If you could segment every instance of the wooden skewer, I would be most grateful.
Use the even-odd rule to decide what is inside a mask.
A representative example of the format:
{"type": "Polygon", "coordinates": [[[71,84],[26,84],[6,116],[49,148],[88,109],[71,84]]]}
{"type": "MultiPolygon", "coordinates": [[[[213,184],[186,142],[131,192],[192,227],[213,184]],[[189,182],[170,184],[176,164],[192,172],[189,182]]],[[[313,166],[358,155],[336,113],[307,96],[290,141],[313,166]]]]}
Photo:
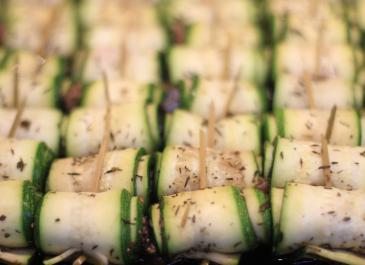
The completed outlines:
{"type": "Polygon", "coordinates": [[[229,109],[232,103],[234,96],[236,93],[239,87],[239,83],[241,79],[241,77],[242,67],[240,67],[238,72],[235,77],[234,80],[232,88],[229,92],[228,100],[227,101],[224,107],[223,113],[222,117],[226,117],[229,112],[229,109]]]}
{"type": "Polygon", "coordinates": [[[37,52],[40,56],[44,57],[46,52],[46,48],[49,42],[51,35],[52,30],[56,24],[59,20],[60,17],[63,12],[64,2],[60,0],[60,3],[54,6],[51,11],[50,15],[44,28],[42,34],[42,40],[37,52]]]}
{"type": "Polygon", "coordinates": [[[96,192],[99,190],[99,186],[100,180],[102,173],[103,166],[106,153],[108,150],[110,138],[111,122],[111,111],[109,94],[108,81],[105,72],[103,72],[103,77],[105,92],[106,99],[107,101],[107,105],[105,119],[105,127],[104,134],[103,138],[96,161],[96,167],[95,171],[94,180],[93,191],[96,192]]]}
{"type": "Polygon", "coordinates": [[[213,101],[212,101],[210,105],[209,111],[208,126],[208,136],[207,134],[208,142],[208,146],[209,148],[213,148],[214,144],[214,132],[216,121],[215,109],[215,105],[213,101]]]}
{"type": "Polygon", "coordinates": [[[325,180],[325,188],[330,188],[332,187],[331,178],[331,168],[329,159],[328,146],[327,139],[326,141],[325,137],[322,137],[322,165],[323,173],[325,180]]]}
{"type": "Polygon", "coordinates": [[[200,139],[199,158],[199,175],[200,179],[199,184],[200,189],[205,189],[207,185],[206,180],[206,145],[205,132],[204,134],[203,130],[200,130],[200,139]]]}
{"type": "Polygon", "coordinates": [[[338,106],[334,105],[331,110],[329,119],[328,120],[326,131],[325,138],[329,144],[331,138],[334,125],[335,118],[336,116],[337,107],[338,106]]]}
{"type": "Polygon", "coordinates": [[[228,41],[227,46],[224,51],[224,56],[223,60],[224,64],[224,68],[222,74],[222,79],[224,80],[228,80],[230,77],[231,56],[231,55],[233,44],[233,38],[231,32],[227,30],[228,41]]]}
{"type": "Polygon", "coordinates": [[[26,103],[26,102],[25,98],[18,107],[17,110],[17,111],[15,116],[11,127],[8,134],[8,138],[14,138],[17,130],[21,122],[22,115],[24,111],[26,103]]]}
{"type": "Polygon", "coordinates": [[[122,77],[126,77],[127,71],[128,56],[127,45],[126,40],[123,40],[122,43],[121,51],[120,60],[121,73],[122,77]]]}
{"type": "Polygon", "coordinates": [[[304,86],[306,90],[308,100],[308,104],[310,109],[315,109],[315,105],[314,98],[313,94],[312,83],[309,73],[305,71],[303,76],[304,86]]]}
{"type": "Polygon", "coordinates": [[[72,265],[82,265],[87,259],[88,258],[84,255],[80,255],[77,259],[75,259],[72,265]]]}
{"type": "Polygon", "coordinates": [[[19,58],[18,54],[16,55],[15,64],[16,64],[14,69],[13,76],[13,107],[18,108],[19,104],[19,93],[20,95],[19,86],[19,58]]]}
{"type": "Polygon", "coordinates": [[[313,76],[319,75],[320,73],[320,63],[322,51],[323,41],[324,22],[325,21],[321,20],[318,30],[317,34],[317,38],[315,48],[315,58],[314,67],[315,65],[313,76]]]}

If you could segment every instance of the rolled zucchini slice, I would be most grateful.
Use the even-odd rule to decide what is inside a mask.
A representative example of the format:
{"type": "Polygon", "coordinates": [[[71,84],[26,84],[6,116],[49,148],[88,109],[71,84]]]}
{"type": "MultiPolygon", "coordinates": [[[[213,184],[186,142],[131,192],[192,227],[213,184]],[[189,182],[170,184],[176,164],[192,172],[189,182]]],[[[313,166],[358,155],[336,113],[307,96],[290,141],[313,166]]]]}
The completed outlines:
{"type": "MultiPolygon", "coordinates": [[[[276,47],[276,53],[274,56],[274,67],[275,71],[274,75],[276,77],[285,72],[297,76],[302,76],[307,70],[311,73],[315,72],[314,67],[315,67],[313,58],[315,58],[315,51],[314,47],[310,46],[306,43],[295,41],[288,41],[280,44],[276,47]]],[[[322,49],[326,50],[326,54],[322,54],[320,61],[320,71],[316,74],[322,77],[329,78],[339,78],[350,82],[356,79],[357,72],[356,59],[356,51],[350,46],[346,44],[335,45],[331,44],[332,45],[324,45],[322,49]]]]}
{"type": "Polygon", "coordinates": [[[229,24],[229,33],[227,30],[227,25],[217,25],[213,28],[210,23],[195,23],[190,25],[186,34],[186,44],[191,47],[209,47],[212,43],[212,39],[215,36],[219,36],[214,44],[214,45],[223,49],[228,46],[231,38],[233,38],[237,44],[244,47],[249,48],[259,47],[262,43],[262,37],[258,28],[252,24],[248,23],[244,25],[240,24],[229,24]]]}
{"type": "MultiPolygon", "coordinates": [[[[272,160],[272,166],[271,183],[273,187],[284,188],[287,182],[294,182],[322,186],[326,183],[323,173],[322,152],[322,145],[314,142],[294,141],[282,138],[278,138],[272,160]]],[[[328,145],[328,150],[331,174],[331,181],[333,186],[340,189],[352,190],[353,189],[365,189],[365,147],[360,147],[342,146],[328,145]]]]}
{"type": "Polygon", "coordinates": [[[188,84],[182,84],[181,87],[183,95],[192,94],[185,104],[182,102],[182,107],[188,109],[192,112],[203,117],[204,119],[208,119],[210,110],[210,105],[213,101],[215,108],[215,112],[216,118],[220,119],[224,115],[225,109],[230,100],[230,96],[233,90],[234,92],[228,110],[229,114],[235,115],[249,113],[262,113],[265,109],[265,100],[263,92],[260,88],[246,81],[240,81],[238,85],[233,81],[221,80],[215,79],[199,78],[196,86],[192,92],[188,84]]]}
{"type": "Polygon", "coordinates": [[[363,190],[346,191],[335,188],[327,189],[323,187],[306,185],[305,184],[290,183],[286,185],[283,198],[279,226],[281,237],[280,241],[276,244],[276,250],[278,254],[285,254],[307,245],[314,245],[318,246],[325,245],[335,249],[350,249],[355,252],[364,253],[363,232],[365,228],[364,217],[364,204],[365,194],[363,190]]]}
{"type": "MultiPolygon", "coordinates": [[[[7,47],[11,47],[15,49],[21,49],[30,50],[36,52],[43,45],[42,41],[44,37],[44,25],[47,21],[47,17],[52,11],[56,3],[44,2],[38,4],[36,9],[33,9],[33,3],[26,2],[22,3],[17,3],[13,2],[8,4],[8,12],[7,14],[9,18],[7,25],[7,29],[5,37],[5,43],[7,47]],[[32,16],[31,20],[27,19],[32,16]]],[[[66,57],[72,55],[76,48],[77,44],[77,28],[75,20],[75,9],[72,2],[64,2],[62,8],[58,9],[57,20],[52,22],[54,25],[50,31],[48,44],[45,50],[46,54],[57,54],[66,57]]]]}
{"type": "MultiPolygon", "coordinates": [[[[260,132],[260,120],[254,115],[247,114],[247,115],[242,114],[222,119],[216,123],[214,134],[215,142],[214,147],[219,150],[248,150],[253,151],[258,155],[260,152],[261,139],[260,132]]],[[[182,110],[175,110],[171,117],[169,118],[165,137],[166,139],[165,145],[181,145],[199,147],[199,133],[200,129],[206,130],[207,128],[202,118],[198,116],[182,110]]]]}
{"type": "MultiPolygon", "coordinates": [[[[276,113],[278,132],[281,137],[299,140],[305,140],[319,142],[321,141],[321,135],[325,135],[326,128],[330,114],[330,110],[302,110],[285,108],[287,109],[279,109],[276,113]]],[[[357,146],[361,144],[361,126],[359,114],[354,110],[337,110],[334,122],[330,144],[337,145],[342,145],[357,146]]]]}
{"type": "MultiPolygon", "coordinates": [[[[350,109],[356,107],[358,100],[362,98],[362,95],[355,95],[355,88],[352,81],[348,81],[338,78],[334,78],[332,79],[312,80],[313,94],[314,103],[316,108],[329,110],[335,105],[341,109],[350,109]],[[357,101],[355,97],[360,97],[357,101]]],[[[309,108],[307,92],[302,78],[285,74],[280,74],[276,80],[274,98],[274,108],[291,108],[298,109],[309,108]]]]}
{"type": "Polygon", "coordinates": [[[78,59],[80,67],[80,69],[77,69],[77,73],[80,79],[86,82],[89,82],[102,79],[102,73],[100,65],[102,65],[110,80],[115,79],[124,78],[130,80],[134,80],[139,82],[148,83],[150,82],[155,83],[159,82],[159,77],[160,73],[158,52],[154,51],[140,51],[131,53],[125,66],[126,72],[122,77],[121,71],[119,65],[121,56],[118,56],[120,52],[120,46],[107,49],[107,54],[104,52],[97,49],[92,49],[88,51],[84,57],[78,59]],[[116,51],[111,54],[110,50],[116,51]]]}
{"type": "Polygon", "coordinates": [[[37,213],[35,234],[37,239],[36,243],[39,249],[45,253],[51,255],[57,255],[69,249],[77,249],[83,252],[90,257],[100,256],[106,258],[110,263],[117,264],[128,264],[133,262],[134,257],[133,253],[140,247],[140,230],[142,222],[142,214],[140,200],[136,197],[131,197],[128,192],[124,191],[109,191],[101,193],[86,193],[56,192],[48,193],[45,195],[37,213]]]}
{"type": "MultiPolygon", "coordinates": [[[[127,104],[139,102],[146,103],[153,103],[151,102],[159,103],[162,96],[162,91],[157,85],[131,81],[122,79],[118,79],[114,80],[109,80],[109,91],[112,105],[116,105],[127,104]]],[[[98,80],[84,87],[81,104],[81,106],[86,107],[106,107],[105,90],[103,82],[104,81],[98,80]]]]}
{"type": "MultiPolygon", "coordinates": [[[[20,124],[16,131],[15,138],[20,139],[30,139],[35,140],[42,141],[57,155],[59,151],[60,141],[60,131],[61,121],[63,116],[61,111],[55,109],[35,108],[28,108],[24,110],[21,119],[20,124]]],[[[13,123],[17,111],[14,109],[0,109],[0,135],[7,136],[13,123]]]]}
{"type": "Polygon", "coordinates": [[[18,67],[19,75],[19,83],[18,100],[20,101],[27,97],[26,103],[26,107],[52,108],[58,107],[59,103],[59,97],[61,86],[61,82],[64,76],[64,60],[60,58],[49,56],[46,60],[33,53],[22,51],[17,52],[10,52],[5,67],[0,72],[0,84],[1,88],[0,95],[0,106],[5,108],[14,107],[15,96],[13,81],[14,83],[14,68],[18,67]]]}
{"type": "Polygon", "coordinates": [[[171,257],[184,253],[188,254],[201,253],[240,254],[241,252],[251,250],[256,244],[256,236],[249,216],[245,201],[237,188],[227,186],[189,192],[185,192],[170,196],[164,196],[158,206],[153,206],[151,214],[152,216],[152,225],[159,249],[166,255],[171,257]],[[212,215],[219,215],[220,218],[211,218],[212,215]]]}
{"type": "MultiPolygon", "coordinates": [[[[131,147],[143,147],[149,152],[153,150],[157,144],[158,127],[157,120],[157,108],[154,104],[149,107],[145,107],[145,104],[139,103],[133,103],[120,106],[113,106],[111,109],[111,138],[109,150],[131,147]]],[[[68,119],[67,126],[65,133],[66,152],[68,156],[79,157],[97,153],[104,131],[104,125],[105,109],[82,108],[78,108],[71,113],[68,119]]]]}
{"type": "MultiPolygon", "coordinates": [[[[197,48],[179,45],[176,45],[169,51],[168,60],[170,79],[175,82],[193,74],[194,75],[210,78],[223,76],[225,69],[224,60],[222,50],[214,48],[197,48]]],[[[267,64],[265,63],[265,59],[262,53],[255,49],[248,49],[243,47],[232,49],[230,56],[230,67],[229,78],[233,79],[241,69],[241,75],[242,79],[259,84],[262,84],[267,75],[267,64]]]]}
{"type": "Polygon", "coordinates": [[[42,191],[48,172],[50,166],[54,157],[52,151],[42,142],[31,140],[21,140],[4,138],[0,138],[0,180],[28,180],[35,186],[38,191],[42,191]]]}
{"type": "Polygon", "coordinates": [[[40,198],[40,195],[35,190],[29,181],[2,181],[0,184],[0,192],[5,199],[1,200],[0,205],[0,228],[1,232],[0,237],[0,245],[9,248],[22,248],[31,246],[33,239],[33,231],[32,227],[34,222],[34,217],[36,205],[40,198]]]}
{"type": "MultiPolygon", "coordinates": [[[[168,146],[163,151],[161,157],[161,161],[157,169],[157,192],[158,196],[169,195],[185,191],[198,190],[200,186],[199,169],[199,148],[179,146],[168,146]]],[[[255,154],[251,151],[226,151],[224,152],[208,149],[206,154],[207,182],[207,187],[229,186],[232,185],[240,188],[247,187],[254,187],[257,183],[259,174],[259,170],[255,154]]]]}
{"type": "MultiPolygon", "coordinates": [[[[98,191],[117,190],[121,190],[125,189],[132,194],[136,194],[136,181],[140,178],[143,183],[148,175],[142,174],[137,176],[137,171],[139,167],[140,160],[145,151],[141,148],[127,148],[129,149],[107,152],[103,163],[102,174],[100,177],[98,191]]],[[[95,180],[96,182],[95,175],[97,156],[88,156],[90,157],[67,158],[55,160],[51,167],[47,182],[47,190],[50,191],[87,192],[93,191],[95,180]]],[[[148,183],[143,185],[148,187],[148,183]]]]}

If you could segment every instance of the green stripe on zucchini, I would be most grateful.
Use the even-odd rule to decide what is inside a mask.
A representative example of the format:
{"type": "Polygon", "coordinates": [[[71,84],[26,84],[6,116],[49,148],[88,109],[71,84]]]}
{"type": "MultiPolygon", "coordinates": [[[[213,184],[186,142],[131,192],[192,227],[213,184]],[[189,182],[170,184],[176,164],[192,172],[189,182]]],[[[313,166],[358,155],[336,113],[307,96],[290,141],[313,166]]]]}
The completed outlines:
{"type": "Polygon", "coordinates": [[[160,210],[159,208],[160,214],[160,221],[162,245],[162,250],[161,248],[162,255],[167,257],[169,256],[168,243],[168,237],[166,233],[166,229],[164,223],[164,217],[163,212],[164,214],[165,197],[162,197],[160,201],[160,210]]]}
{"type": "Polygon", "coordinates": [[[34,222],[34,216],[36,207],[38,202],[41,198],[41,195],[36,192],[34,188],[29,181],[25,181],[23,185],[22,212],[22,217],[23,229],[25,238],[28,243],[28,244],[32,244],[33,240],[33,235],[32,231],[33,231],[32,227],[34,222]]]}
{"type": "Polygon", "coordinates": [[[136,183],[137,173],[139,161],[140,160],[142,156],[146,154],[146,152],[144,148],[140,148],[137,153],[135,157],[135,159],[133,167],[133,178],[131,190],[132,190],[132,194],[135,195],[137,194],[137,185],[136,183]]]}
{"type": "Polygon", "coordinates": [[[237,207],[237,210],[241,224],[242,234],[245,240],[245,242],[247,250],[253,249],[256,246],[257,242],[256,235],[249,217],[248,211],[245,200],[243,198],[240,193],[239,189],[236,187],[231,187],[234,199],[235,199],[237,207]]]}
{"type": "Polygon", "coordinates": [[[267,242],[265,243],[269,243],[271,240],[271,235],[272,221],[271,210],[269,206],[269,199],[267,195],[263,192],[261,190],[255,189],[255,192],[257,197],[260,204],[260,212],[262,213],[264,230],[265,232],[265,239],[267,239],[267,242]],[[268,207],[265,206],[268,205],[268,207]]]}
{"type": "Polygon", "coordinates": [[[131,197],[129,192],[125,190],[124,189],[121,193],[121,199],[120,197],[121,203],[121,233],[120,237],[121,241],[121,248],[122,258],[124,262],[124,264],[130,264],[131,262],[131,258],[128,249],[130,249],[131,236],[130,219],[130,211],[131,197]]]}
{"type": "Polygon", "coordinates": [[[32,182],[35,187],[36,187],[37,191],[43,191],[44,189],[44,185],[46,181],[47,174],[53,159],[54,159],[54,155],[51,149],[49,149],[45,143],[41,142],[38,146],[34,160],[33,167],[32,182]]]}

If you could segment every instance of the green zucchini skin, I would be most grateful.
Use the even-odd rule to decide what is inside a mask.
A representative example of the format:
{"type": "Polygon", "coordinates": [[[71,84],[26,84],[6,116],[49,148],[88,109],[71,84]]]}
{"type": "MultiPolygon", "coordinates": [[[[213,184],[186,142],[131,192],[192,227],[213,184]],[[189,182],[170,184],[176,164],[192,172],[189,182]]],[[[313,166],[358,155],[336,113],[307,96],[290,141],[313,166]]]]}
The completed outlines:
{"type": "Polygon", "coordinates": [[[22,214],[23,224],[23,228],[25,235],[25,237],[29,245],[32,245],[34,241],[33,238],[33,232],[34,218],[37,206],[42,197],[40,193],[38,193],[34,187],[30,182],[24,182],[23,189],[23,205],[22,214]]]}
{"type": "Polygon", "coordinates": [[[45,184],[48,172],[52,162],[55,157],[55,156],[51,149],[49,149],[45,143],[41,142],[38,147],[37,150],[35,157],[35,160],[33,168],[33,175],[32,180],[33,184],[37,189],[39,191],[44,191],[45,184]]]}
{"type": "Polygon", "coordinates": [[[257,246],[257,240],[255,232],[250,219],[249,216],[247,207],[246,202],[242,197],[238,188],[236,187],[232,187],[232,189],[233,195],[236,201],[238,211],[240,220],[241,220],[241,229],[242,229],[245,236],[246,241],[246,245],[249,250],[252,249],[257,246]]]}
{"type": "Polygon", "coordinates": [[[121,200],[121,252],[123,257],[123,261],[125,264],[129,264],[131,262],[131,258],[129,254],[131,248],[130,244],[131,242],[131,238],[130,217],[130,209],[131,197],[129,193],[125,190],[124,189],[121,193],[120,202],[121,200]]]}

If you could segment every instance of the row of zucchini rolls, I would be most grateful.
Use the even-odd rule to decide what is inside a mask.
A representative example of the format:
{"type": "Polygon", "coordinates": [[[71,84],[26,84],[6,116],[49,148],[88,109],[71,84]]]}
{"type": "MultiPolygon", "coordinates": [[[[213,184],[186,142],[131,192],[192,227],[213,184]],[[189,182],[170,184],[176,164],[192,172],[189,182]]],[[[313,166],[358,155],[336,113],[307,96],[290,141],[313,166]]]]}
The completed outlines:
{"type": "Polygon", "coordinates": [[[365,229],[363,200],[365,196],[365,119],[362,113],[364,94],[365,3],[361,1],[249,0],[162,0],[158,1],[82,0],[52,1],[30,0],[0,0],[0,195],[0,261],[11,264],[143,264],[196,261],[202,264],[239,264],[252,262],[251,257],[262,262],[284,257],[292,262],[298,254],[348,264],[364,264],[365,229]]]}

